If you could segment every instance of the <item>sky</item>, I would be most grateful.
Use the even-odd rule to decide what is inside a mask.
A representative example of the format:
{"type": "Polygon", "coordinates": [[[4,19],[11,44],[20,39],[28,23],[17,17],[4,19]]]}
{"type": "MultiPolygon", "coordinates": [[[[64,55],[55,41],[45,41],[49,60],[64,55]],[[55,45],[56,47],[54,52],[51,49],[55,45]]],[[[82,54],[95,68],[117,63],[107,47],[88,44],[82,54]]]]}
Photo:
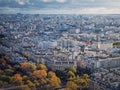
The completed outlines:
{"type": "Polygon", "coordinates": [[[40,14],[120,14],[120,0],[0,0],[0,13],[8,13],[6,14],[13,13],[23,13],[40,14]]]}

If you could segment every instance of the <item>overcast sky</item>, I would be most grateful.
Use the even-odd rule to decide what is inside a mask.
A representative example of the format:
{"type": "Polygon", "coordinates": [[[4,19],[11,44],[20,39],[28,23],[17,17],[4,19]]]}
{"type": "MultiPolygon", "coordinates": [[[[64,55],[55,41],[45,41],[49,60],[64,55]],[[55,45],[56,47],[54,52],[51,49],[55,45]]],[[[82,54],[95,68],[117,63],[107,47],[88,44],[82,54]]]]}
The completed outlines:
{"type": "Polygon", "coordinates": [[[120,14],[120,0],[0,0],[0,13],[38,13],[47,14],[45,13],[50,14],[120,14]]]}

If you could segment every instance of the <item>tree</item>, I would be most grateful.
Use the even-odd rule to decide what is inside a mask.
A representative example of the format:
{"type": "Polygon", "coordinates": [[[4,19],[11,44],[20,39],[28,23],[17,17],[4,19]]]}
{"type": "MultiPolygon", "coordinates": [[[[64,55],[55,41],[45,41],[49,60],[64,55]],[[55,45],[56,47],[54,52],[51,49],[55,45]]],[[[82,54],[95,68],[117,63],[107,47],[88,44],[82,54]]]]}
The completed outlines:
{"type": "Polygon", "coordinates": [[[35,70],[36,70],[36,65],[34,64],[30,64],[30,69],[35,70]]]}
{"type": "Polygon", "coordinates": [[[11,78],[10,76],[4,75],[0,75],[0,81],[9,82],[11,78]]]}
{"type": "Polygon", "coordinates": [[[57,77],[55,73],[51,71],[49,71],[48,74],[48,78],[49,82],[48,80],[50,86],[51,86],[52,89],[58,88],[60,86],[61,82],[61,80],[57,77]]]}
{"type": "Polygon", "coordinates": [[[36,70],[33,72],[33,76],[36,78],[41,79],[42,78],[46,78],[47,74],[48,73],[44,70],[36,70]]]}
{"type": "Polygon", "coordinates": [[[0,87],[3,87],[8,85],[8,82],[2,81],[0,79],[0,87]]]}
{"type": "Polygon", "coordinates": [[[24,63],[21,63],[21,69],[28,72],[28,71],[32,71],[36,70],[36,65],[35,64],[31,64],[26,62],[22,62],[24,63]]]}
{"type": "Polygon", "coordinates": [[[21,85],[21,88],[19,89],[24,90],[31,90],[28,85],[21,85]]]}
{"type": "Polygon", "coordinates": [[[83,78],[88,79],[89,77],[89,75],[87,74],[83,74],[83,78]]]}
{"type": "Polygon", "coordinates": [[[68,81],[66,85],[67,90],[76,90],[78,89],[78,85],[72,81],[68,81]],[[69,88],[70,89],[68,89],[68,88],[69,88]]]}
{"type": "Polygon", "coordinates": [[[18,85],[22,84],[22,78],[20,74],[15,74],[14,77],[13,75],[11,80],[13,84],[18,85]]]}
{"type": "Polygon", "coordinates": [[[70,77],[74,78],[75,76],[75,75],[72,71],[68,71],[68,73],[67,73],[69,77],[70,77]]]}
{"type": "Polygon", "coordinates": [[[68,71],[68,73],[67,73],[69,77],[67,81],[66,87],[65,90],[71,90],[84,89],[88,88],[89,80],[89,75],[88,74],[84,74],[81,76],[77,75],[77,77],[72,71],[68,71]]]}
{"type": "Polygon", "coordinates": [[[30,63],[24,62],[22,63],[21,64],[21,68],[24,69],[28,68],[29,64],[30,63]]]}
{"type": "Polygon", "coordinates": [[[29,77],[26,75],[23,76],[23,81],[25,81],[29,80],[29,77]]]}
{"type": "Polygon", "coordinates": [[[38,69],[47,71],[47,67],[43,64],[39,64],[38,67],[38,69]]]}
{"type": "Polygon", "coordinates": [[[11,69],[6,69],[3,71],[7,74],[6,75],[10,76],[13,75],[14,71],[11,69]]]}
{"type": "Polygon", "coordinates": [[[35,70],[33,73],[33,77],[34,83],[36,86],[42,90],[44,90],[46,88],[47,84],[47,72],[44,70],[35,70]]]}
{"type": "Polygon", "coordinates": [[[51,77],[56,76],[56,74],[54,72],[50,71],[48,73],[48,78],[53,78],[51,77]]]}
{"type": "Polygon", "coordinates": [[[36,87],[40,85],[38,81],[39,80],[34,80],[33,83],[34,83],[36,87]]]}
{"type": "Polygon", "coordinates": [[[71,72],[76,73],[77,72],[76,67],[72,66],[70,69],[70,71],[73,71],[71,72]]]}
{"type": "Polygon", "coordinates": [[[63,70],[65,71],[56,70],[56,72],[55,72],[58,77],[64,82],[66,82],[68,79],[67,71],[68,73],[68,71],[63,70]]]}
{"type": "Polygon", "coordinates": [[[78,77],[77,75],[77,77],[74,81],[79,87],[80,88],[88,88],[88,81],[87,83],[86,79],[83,78],[83,76],[78,77]]]}
{"type": "Polygon", "coordinates": [[[59,87],[61,82],[59,78],[56,76],[54,76],[50,78],[49,81],[50,86],[54,89],[59,87]]]}
{"type": "Polygon", "coordinates": [[[31,90],[36,90],[35,84],[29,80],[27,80],[27,84],[30,89],[31,87],[31,90]]]}
{"type": "Polygon", "coordinates": [[[1,68],[0,71],[0,75],[4,75],[5,73],[1,68]]]}
{"type": "Polygon", "coordinates": [[[84,74],[83,77],[83,78],[85,81],[84,82],[84,86],[87,88],[89,85],[89,75],[88,74],[84,74]]]}

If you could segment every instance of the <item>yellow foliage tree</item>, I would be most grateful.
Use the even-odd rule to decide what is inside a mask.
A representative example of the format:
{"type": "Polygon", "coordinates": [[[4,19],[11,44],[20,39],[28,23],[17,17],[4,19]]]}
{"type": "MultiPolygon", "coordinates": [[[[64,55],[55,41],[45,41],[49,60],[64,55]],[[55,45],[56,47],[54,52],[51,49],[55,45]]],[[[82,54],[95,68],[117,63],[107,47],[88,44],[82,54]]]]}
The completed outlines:
{"type": "Polygon", "coordinates": [[[34,80],[33,83],[37,86],[41,85],[40,84],[37,80],[34,80]]]}
{"type": "Polygon", "coordinates": [[[89,75],[87,74],[83,74],[83,76],[85,79],[89,78],[89,75]]]}
{"type": "Polygon", "coordinates": [[[84,88],[82,87],[87,88],[88,86],[88,81],[87,83],[86,79],[83,78],[83,76],[79,77],[77,77],[76,80],[73,81],[80,87],[78,88],[84,88]]]}
{"type": "Polygon", "coordinates": [[[34,83],[29,80],[27,80],[27,86],[32,90],[36,90],[36,87],[34,83]]]}
{"type": "Polygon", "coordinates": [[[71,72],[76,73],[77,72],[76,67],[72,66],[70,69],[70,71],[73,71],[71,72]]]}
{"type": "Polygon", "coordinates": [[[21,85],[21,88],[19,89],[24,90],[31,90],[28,85],[21,85]]]}
{"type": "Polygon", "coordinates": [[[78,85],[72,81],[68,81],[66,85],[66,89],[69,90],[77,90],[78,89],[78,85]]]}
{"type": "Polygon", "coordinates": [[[75,75],[72,71],[68,71],[68,76],[74,78],[75,76],[75,75]]]}
{"type": "Polygon", "coordinates": [[[56,74],[54,72],[50,71],[48,73],[48,78],[50,78],[54,76],[56,76],[56,74]]]}
{"type": "Polygon", "coordinates": [[[30,87],[34,87],[36,85],[34,83],[29,80],[27,80],[27,85],[30,87]]]}
{"type": "Polygon", "coordinates": [[[39,64],[38,67],[38,69],[47,71],[47,67],[43,64],[39,64]]]}

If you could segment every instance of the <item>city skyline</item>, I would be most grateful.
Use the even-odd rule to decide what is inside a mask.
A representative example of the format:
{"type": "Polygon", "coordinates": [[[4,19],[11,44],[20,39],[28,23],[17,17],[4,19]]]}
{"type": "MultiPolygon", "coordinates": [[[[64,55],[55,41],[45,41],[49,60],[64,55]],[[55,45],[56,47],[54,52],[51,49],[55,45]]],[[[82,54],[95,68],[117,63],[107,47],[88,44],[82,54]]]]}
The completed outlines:
{"type": "Polygon", "coordinates": [[[31,0],[0,0],[0,13],[5,13],[9,14],[14,13],[19,13],[36,14],[120,14],[120,1],[118,0],[99,0],[101,1],[97,0],[33,0],[35,1],[31,0]]]}

